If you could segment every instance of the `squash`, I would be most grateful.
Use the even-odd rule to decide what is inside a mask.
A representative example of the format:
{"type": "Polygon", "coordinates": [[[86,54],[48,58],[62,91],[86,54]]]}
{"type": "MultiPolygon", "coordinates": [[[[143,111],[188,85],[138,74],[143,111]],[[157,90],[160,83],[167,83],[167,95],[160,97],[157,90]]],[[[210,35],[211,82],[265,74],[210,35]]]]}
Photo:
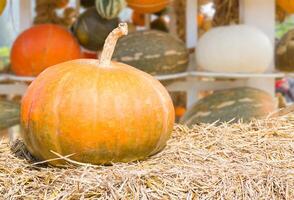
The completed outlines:
{"type": "Polygon", "coordinates": [[[290,14],[294,13],[294,1],[292,0],[277,0],[277,2],[278,6],[288,13],[289,14],[290,14]]]}
{"type": "Polygon", "coordinates": [[[6,6],[7,2],[7,0],[0,0],[0,16],[1,16],[6,6]]]}
{"type": "Polygon", "coordinates": [[[83,13],[79,16],[77,20],[73,26],[73,32],[82,46],[87,49],[93,51],[101,50],[103,47],[104,42],[108,34],[117,26],[119,22],[118,18],[113,19],[109,20],[102,18],[97,12],[95,7],[87,9],[84,13],[83,13]]]}
{"type": "Polygon", "coordinates": [[[125,0],[96,0],[96,3],[95,3],[98,14],[102,17],[106,19],[113,19],[118,17],[121,11],[125,8],[126,4],[125,0]]]}
{"type": "Polygon", "coordinates": [[[167,23],[165,19],[163,18],[165,17],[158,17],[158,18],[151,22],[150,27],[153,30],[157,30],[165,32],[169,33],[167,32],[169,32],[169,28],[167,23]]]}
{"type": "Polygon", "coordinates": [[[18,124],[20,120],[19,115],[20,106],[18,103],[1,99],[0,102],[0,130],[5,129],[18,124]]]}
{"type": "Polygon", "coordinates": [[[135,11],[139,13],[155,13],[164,9],[170,2],[170,0],[127,0],[127,3],[129,7],[131,7],[135,11]]]}
{"type": "Polygon", "coordinates": [[[65,61],[81,58],[81,52],[80,47],[78,43],[71,33],[64,28],[60,26],[51,24],[43,24],[39,25],[36,25],[28,29],[19,35],[13,44],[10,58],[12,71],[16,74],[22,76],[36,76],[48,67],[65,61]]]}
{"type": "Polygon", "coordinates": [[[197,47],[196,56],[198,67],[206,71],[236,73],[238,72],[243,73],[261,73],[266,71],[272,62],[273,52],[273,47],[268,37],[260,30],[254,27],[246,25],[233,25],[231,26],[223,26],[212,29],[204,34],[200,39],[197,47]]]}
{"type": "MultiPolygon", "coordinates": [[[[171,98],[161,83],[151,76],[126,64],[110,61],[117,39],[121,36],[127,34],[127,24],[123,23],[107,37],[100,60],[92,59],[79,59],[66,62],[50,67],[41,74],[31,83],[22,100],[21,109],[21,119],[22,131],[21,135],[29,151],[36,157],[42,160],[52,159],[56,158],[55,152],[64,156],[73,154],[70,159],[85,163],[100,164],[108,164],[114,162],[127,162],[140,159],[144,159],[162,150],[170,136],[173,129],[175,114],[171,98]]],[[[49,161],[53,165],[65,164],[63,160],[49,161]]]]}
{"type": "Polygon", "coordinates": [[[122,62],[135,67],[148,73],[154,75],[159,75],[168,74],[186,71],[188,65],[189,55],[184,43],[180,40],[167,33],[159,31],[151,30],[145,31],[139,31],[131,33],[127,36],[119,40],[113,58],[118,61],[122,62]]]}
{"type": "Polygon", "coordinates": [[[194,104],[185,114],[180,121],[183,124],[190,126],[201,123],[213,123],[217,121],[219,122],[217,124],[224,122],[236,122],[240,120],[247,122],[255,118],[259,118],[264,117],[275,111],[277,108],[277,103],[272,96],[265,92],[261,90],[247,87],[240,87],[242,88],[237,88],[217,91],[210,95],[203,98],[194,104]]]}
{"type": "Polygon", "coordinates": [[[275,58],[276,64],[276,68],[282,71],[293,72],[294,72],[294,44],[293,46],[294,38],[294,29],[289,31],[281,38],[281,40],[277,43],[276,47],[275,58]]]}

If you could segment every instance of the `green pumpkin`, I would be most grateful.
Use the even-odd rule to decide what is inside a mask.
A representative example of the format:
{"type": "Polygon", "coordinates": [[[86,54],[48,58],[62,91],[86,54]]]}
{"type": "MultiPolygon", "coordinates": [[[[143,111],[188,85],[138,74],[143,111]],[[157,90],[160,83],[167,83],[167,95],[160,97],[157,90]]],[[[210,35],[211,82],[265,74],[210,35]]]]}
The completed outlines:
{"type": "Polygon", "coordinates": [[[19,114],[20,116],[20,107],[18,103],[13,102],[5,100],[0,100],[0,130],[8,128],[15,125],[19,123],[20,119],[19,114]]]}
{"type": "Polygon", "coordinates": [[[73,27],[73,32],[76,37],[81,45],[85,48],[89,50],[94,51],[100,50],[103,48],[104,42],[109,33],[118,26],[119,21],[118,18],[116,18],[111,20],[107,20],[101,17],[97,12],[95,7],[87,9],[84,13],[83,13],[79,16],[76,22],[73,27]]]}
{"type": "Polygon", "coordinates": [[[127,36],[124,37],[119,40],[114,52],[113,59],[117,61],[125,63],[153,75],[160,75],[176,73],[186,71],[188,65],[189,55],[184,43],[180,40],[167,33],[160,31],[150,30],[145,31],[139,31],[131,33],[127,36]]]}
{"type": "Polygon", "coordinates": [[[236,122],[242,119],[245,123],[255,118],[259,118],[264,117],[268,115],[277,109],[277,103],[273,97],[267,93],[261,90],[247,87],[243,87],[241,88],[237,88],[225,90],[218,91],[200,100],[193,106],[187,111],[180,121],[180,123],[190,126],[201,123],[213,123],[218,121],[218,124],[224,122],[236,122]]]}
{"type": "Polygon", "coordinates": [[[97,11],[101,17],[105,18],[106,19],[113,19],[118,17],[121,11],[125,8],[126,4],[125,0],[96,0],[96,7],[97,11]]]}

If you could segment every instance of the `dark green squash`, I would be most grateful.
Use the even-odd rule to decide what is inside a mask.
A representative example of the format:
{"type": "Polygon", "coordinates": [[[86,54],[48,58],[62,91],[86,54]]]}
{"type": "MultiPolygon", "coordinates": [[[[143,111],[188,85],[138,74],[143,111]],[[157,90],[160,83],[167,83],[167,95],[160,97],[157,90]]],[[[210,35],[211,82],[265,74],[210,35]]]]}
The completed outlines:
{"type": "Polygon", "coordinates": [[[276,68],[282,71],[294,72],[294,29],[289,31],[281,38],[276,47],[275,58],[276,56],[276,68]]]}
{"type": "Polygon", "coordinates": [[[73,27],[73,32],[82,46],[87,49],[93,51],[101,50],[103,48],[104,42],[109,33],[118,26],[119,21],[118,18],[113,19],[109,20],[102,18],[97,12],[95,7],[87,9],[84,13],[83,13],[79,16],[76,22],[73,27]]]}
{"type": "Polygon", "coordinates": [[[277,103],[273,97],[267,93],[261,90],[247,87],[243,87],[241,88],[237,88],[225,90],[218,91],[200,100],[193,106],[187,111],[180,121],[183,124],[190,126],[201,123],[213,123],[218,121],[218,124],[224,122],[236,122],[243,119],[243,122],[247,122],[255,118],[259,118],[264,117],[268,115],[277,109],[277,103]]]}
{"type": "Polygon", "coordinates": [[[19,114],[20,116],[20,107],[18,103],[5,100],[0,100],[0,130],[8,128],[15,125],[19,123],[20,119],[19,114]]]}
{"type": "Polygon", "coordinates": [[[165,32],[169,32],[168,24],[166,22],[163,17],[160,17],[158,18],[153,21],[152,21],[150,25],[151,29],[156,30],[157,30],[165,32]]]}
{"type": "Polygon", "coordinates": [[[159,75],[168,74],[186,71],[188,65],[189,55],[184,43],[180,40],[167,33],[160,31],[150,30],[145,31],[140,31],[131,33],[127,36],[120,39],[116,47],[114,54],[113,59],[127,64],[137,68],[153,75],[159,75]]]}

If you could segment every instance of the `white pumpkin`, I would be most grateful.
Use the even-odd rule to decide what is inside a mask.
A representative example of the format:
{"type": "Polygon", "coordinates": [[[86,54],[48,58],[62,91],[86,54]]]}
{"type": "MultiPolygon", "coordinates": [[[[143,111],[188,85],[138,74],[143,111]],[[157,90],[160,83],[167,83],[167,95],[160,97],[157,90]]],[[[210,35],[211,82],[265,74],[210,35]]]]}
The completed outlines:
{"type": "Polygon", "coordinates": [[[214,72],[249,73],[261,73],[266,71],[271,64],[273,59],[273,46],[266,34],[265,34],[260,30],[252,26],[244,25],[233,25],[231,26],[225,26],[214,28],[203,35],[200,39],[197,47],[196,56],[198,67],[204,70],[214,72]]]}

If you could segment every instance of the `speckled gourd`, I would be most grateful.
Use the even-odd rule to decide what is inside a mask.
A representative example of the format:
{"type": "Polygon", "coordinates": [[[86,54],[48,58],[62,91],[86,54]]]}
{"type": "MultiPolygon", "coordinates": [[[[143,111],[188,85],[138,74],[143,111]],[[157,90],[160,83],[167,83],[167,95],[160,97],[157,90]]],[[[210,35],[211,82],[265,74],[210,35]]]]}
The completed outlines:
{"type": "Polygon", "coordinates": [[[213,123],[218,121],[218,123],[225,122],[236,122],[241,119],[246,123],[254,118],[258,118],[267,116],[277,108],[277,102],[272,96],[262,90],[246,87],[241,88],[237,88],[218,91],[200,100],[187,111],[180,121],[183,124],[190,126],[201,123],[213,123]]]}
{"type": "Polygon", "coordinates": [[[113,59],[127,64],[153,75],[159,75],[168,74],[186,71],[188,64],[188,52],[186,48],[184,43],[180,40],[167,33],[159,31],[153,30],[148,30],[146,31],[140,31],[134,32],[125,37],[120,39],[116,47],[114,54],[113,59]]]}

